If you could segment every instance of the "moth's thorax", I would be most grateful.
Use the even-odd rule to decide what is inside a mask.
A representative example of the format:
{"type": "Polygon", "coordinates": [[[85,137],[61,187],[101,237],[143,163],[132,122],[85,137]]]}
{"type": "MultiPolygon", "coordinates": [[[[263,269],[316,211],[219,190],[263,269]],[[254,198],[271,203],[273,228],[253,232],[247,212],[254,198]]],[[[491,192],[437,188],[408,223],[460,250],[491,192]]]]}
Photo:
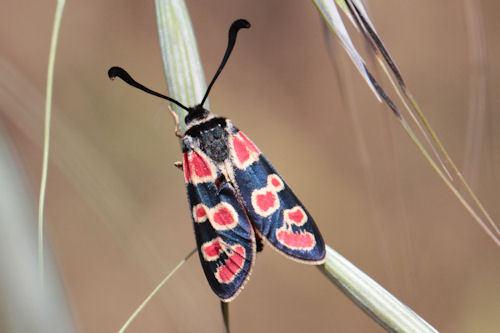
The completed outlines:
{"type": "Polygon", "coordinates": [[[217,162],[224,162],[229,156],[228,133],[228,129],[227,120],[222,117],[218,117],[210,113],[208,117],[200,121],[190,123],[186,131],[184,138],[184,144],[186,147],[193,146],[200,148],[209,158],[217,162]]]}

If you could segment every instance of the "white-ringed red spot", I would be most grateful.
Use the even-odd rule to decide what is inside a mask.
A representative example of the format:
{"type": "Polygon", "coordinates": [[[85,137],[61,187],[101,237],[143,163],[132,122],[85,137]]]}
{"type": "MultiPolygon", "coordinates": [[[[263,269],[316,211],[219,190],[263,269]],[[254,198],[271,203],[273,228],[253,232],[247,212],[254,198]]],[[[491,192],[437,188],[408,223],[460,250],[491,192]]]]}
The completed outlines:
{"type": "Polygon", "coordinates": [[[272,174],[267,176],[267,185],[261,189],[257,189],[252,192],[251,199],[252,206],[256,213],[264,217],[268,217],[278,210],[280,206],[280,201],[277,192],[278,192],[284,189],[284,184],[277,174],[272,174]]]}
{"type": "Polygon", "coordinates": [[[268,176],[267,182],[267,186],[270,187],[274,188],[275,191],[278,192],[284,189],[284,184],[280,177],[279,176],[275,174],[272,174],[268,176]]]}
{"type": "Polygon", "coordinates": [[[228,284],[232,282],[242,269],[244,265],[245,261],[246,252],[244,248],[240,245],[236,245],[230,249],[232,253],[228,253],[228,257],[221,266],[217,267],[216,271],[214,274],[215,278],[221,283],[228,284]]]}
{"type": "Polygon", "coordinates": [[[240,169],[244,170],[253,163],[259,159],[260,151],[256,147],[241,131],[232,136],[231,140],[231,147],[233,159],[234,164],[240,169]]]}
{"type": "Polygon", "coordinates": [[[243,141],[237,136],[235,135],[233,138],[233,144],[235,152],[236,157],[239,163],[244,164],[250,157],[250,153],[247,148],[243,141]]]}
{"type": "Polygon", "coordinates": [[[201,252],[204,260],[211,262],[218,260],[224,252],[227,256],[227,257],[220,266],[217,267],[214,273],[215,278],[221,283],[227,284],[232,282],[244,266],[246,258],[246,252],[243,246],[236,244],[232,246],[226,243],[219,237],[217,237],[201,245],[201,252]]]}
{"type": "Polygon", "coordinates": [[[205,205],[200,203],[201,204],[198,204],[193,207],[193,211],[192,213],[194,221],[199,223],[203,222],[207,220],[207,209],[205,205]]]}
{"type": "Polygon", "coordinates": [[[203,152],[193,151],[188,153],[185,159],[184,168],[189,170],[185,172],[185,176],[191,183],[196,184],[210,182],[215,182],[217,174],[216,168],[214,164],[203,152]]]}
{"type": "Polygon", "coordinates": [[[295,232],[290,228],[282,227],[275,230],[276,237],[279,243],[293,250],[300,250],[309,251],[315,248],[316,242],[315,238],[313,234],[306,231],[295,232]]]}
{"type": "Polygon", "coordinates": [[[270,216],[272,214],[277,211],[280,206],[279,198],[276,193],[273,189],[268,187],[263,188],[258,190],[254,190],[251,197],[252,206],[256,212],[260,215],[264,217],[270,216]]]}
{"type": "Polygon", "coordinates": [[[206,261],[214,261],[218,259],[223,251],[223,245],[222,245],[219,237],[216,238],[208,242],[206,242],[201,246],[201,250],[203,257],[206,261]]]}
{"type": "Polygon", "coordinates": [[[302,207],[298,206],[292,207],[294,208],[284,210],[283,213],[284,215],[284,219],[287,224],[293,224],[297,226],[301,226],[304,225],[307,220],[307,216],[305,212],[302,207]]]}
{"type": "Polygon", "coordinates": [[[232,205],[228,203],[223,201],[217,205],[212,208],[209,208],[208,211],[209,219],[213,228],[217,230],[225,230],[232,229],[237,226],[238,222],[238,215],[236,211],[232,205]]]}

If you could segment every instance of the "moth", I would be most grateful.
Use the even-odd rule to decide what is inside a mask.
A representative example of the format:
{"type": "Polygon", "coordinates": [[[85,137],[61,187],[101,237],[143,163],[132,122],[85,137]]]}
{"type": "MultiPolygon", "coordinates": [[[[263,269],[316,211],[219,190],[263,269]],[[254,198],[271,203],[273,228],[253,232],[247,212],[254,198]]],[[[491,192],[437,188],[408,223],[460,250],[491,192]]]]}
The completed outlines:
{"type": "Polygon", "coordinates": [[[174,99],[151,90],[134,80],[126,71],[119,67],[112,67],[107,74],[112,79],[118,77],[135,87],[176,104],[187,112],[184,120],[186,125],[184,133],[180,131],[179,120],[175,113],[170,109],[176,121],[176,135],[182,139],[182,162],[177,162],[177,166],[183,170],[189,204],[191,211],[198,252],[202,267],[208,282],[214,292],[222,301],[229,302],[239,294],[248,280],[256,259],[256,252],[262,251],[263,245],[262,240],[287,257],[300,262],[310,264],[322,264],[325,259],[325,245],[319,230],[311,216],[269,161],[246,135],[235,127],[229,119],[218,116],[203,107],[212,86],[224,67],[234,47],[237,34],[240,29],[250,27],[250,23],[242,18],[233,22],[228,32],[228,45],[221,63],[208,88],[200,104],[193,107],[187,107],[174,99]]]}

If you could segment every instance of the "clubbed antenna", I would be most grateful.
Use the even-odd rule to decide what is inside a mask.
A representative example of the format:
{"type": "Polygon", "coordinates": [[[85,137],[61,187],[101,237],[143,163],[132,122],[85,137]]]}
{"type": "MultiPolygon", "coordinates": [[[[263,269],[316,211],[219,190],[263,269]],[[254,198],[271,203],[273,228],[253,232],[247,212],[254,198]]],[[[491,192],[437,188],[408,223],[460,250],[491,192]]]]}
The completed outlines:
{"type": "Polygon", "coordinates": [[[243,28],[250,28],[250,24],[247,20],[243,19],[238,19],[231,24],[228,34],[228,45],[221,63],[217,71],[209,85],[203,98],[200,104],[202,107],[206,100],[213,85],[220,74],[226,63],[233,49],[235,44],[238,31],[243,28]]]}
{"type": "Polygon", "coordinates": [[[108,77],[113,80],[118,77],[130,85],[148,93],[153,95],[167,100],[177,105],[189,113],[189,108],[188,108],[176,100],[170,97],[164,95],[160,93],[154,91],[148,88],[134,80],[124,69],[120,67],[114,66],[108,70],[108,77]]]}

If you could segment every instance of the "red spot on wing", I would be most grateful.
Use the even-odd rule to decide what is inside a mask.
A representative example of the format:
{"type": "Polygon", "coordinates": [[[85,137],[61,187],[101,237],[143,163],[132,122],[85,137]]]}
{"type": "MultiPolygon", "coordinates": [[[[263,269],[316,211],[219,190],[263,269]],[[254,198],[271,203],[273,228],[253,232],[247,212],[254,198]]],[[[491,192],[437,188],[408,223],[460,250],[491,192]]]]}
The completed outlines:
{"type": "Polygon", "coordinates": [[[203,152],[199,151],[191,151],[184,154],[184,162],[183,167],[186,181],[195,185],[202,183],[215,182],[217,174],[216,166],[203,152]]]}
{"type": "Polygon", "coordinates": [[[284,189],[284,185],[283,181],[279,178],[279,176],[275,174],[268,175],[267,186],[272,188],[277,192],[278,192],[284,189]]]}
{"type": "Polygon", "coordinates": [[[250,154],[247,148],[247,147],[242,140],[240,140],[236,135],[233,139],[233,144],[235,153],[238,160],[241,165],[242,163],[242,165],[249,160],[250,156],[250,154]]]}
{"type": "Polygon", "coordinates": [[[233,135],[231,140],[232,144],[233,156],[233,160],[236,166],[241,169],[244,170],[253,163],[259,159],[260,152],[257,148],[242,132],[239,132],[233,135]]]}
{"type": "Polygon", "coordinates": [[[256,213],[260,215],[265,217],[269,216],[279,209],[280,203],[277,193],[284,189],[284,184],[280,178],[275,174],[270,174],[267,179],[267,185],[259,189],[253,190],[251,197],[252,206],[256,213]]]}
{"type": "Polygon", "coordinates": [[[304,210],[299,206],[295,206],[294,208],[290,209],[284,211],[285,217],[285,222],[293,224],[299,226],[303,225],[307,220],[307,216],[304,210]]]}
{"type": "Polygon", "coordinates": [[[201,156],[195,153],[193,153],[192,155],[191,153],[190,163],[192,170],[192,171],[197,177],[201,178],[208,177],[212,176],[212,171],[210,167],[208,162],[201,156]]]}
{"type": "Polygon", "coordinates": [[[289,213],[289,218],[293,221],[299,223],[301,222],[304,216],[304,214],[299,210],[297,210],[297,211],[289,213]]]}
{"type": "Polygon", "coordinates": [[[234,223],[235,223],[235,217],[232,212],[231,212],[227,206],[222,206],[222,207],[216,210],[213,215],[213,222],[218,224],[222,226],[230,225],[234,223]]]}
{"type": "Polygon", "coordinates": [[[233,253],[228,256],[228,259],[224,260],[224,264],[218,267],[215,273],[215,276],[218,281],[226,284],[231,283],[238,274],[242,269],[245,261],[245,255],[246,253],[244,248],[240,245],[236,245],[233,249],[233,253]]]}
{"type": "Polygon", "coordinates": [[[276,230],[276,236],[278,241],[285,246],[291,249],[296,250],[312,250],[315,246],[316,243],[314,235],[308,232],[302,232],[296,233],[289,229],[281,228],[276,230]]]}
{"type": "Polygon", "coordinates": [[[211,241],[203,244],[202,247],[202,254],[206,261],[213,261],[218,259],[222,251],[222,247],[218,239],[215,239],[211,241]]]}
{"type": "Polygon", "coordinates": [[[213,228],[217,230],[228,230],[236,227],[239,223],[238,214],[234,207],[230,203],[222,201],[217,205],[211,208],[208,208],[208,218],[213,228]]]}
{"type": "Polygon", "coordinates": [[[274,187],[277,187],[281,185],[281,183],[278,179],[274,178],[273,179],[272,177],[271,182],[274,187]]]}
{"type": "Polygon", "coordinates": [[[202,204],[201,203],[196,205],[193,208],[193,218],[195,222],[204,222],[207,218],[207,214],[206,207],[202,204]]]}
{"type": "Polygon", "coordinates": [[[205,207],[200,206],[199,208],[198,206],[197,212],[196,210],[197,216],[199,219],[204,217],[206,216],[206,212],[204,208],[205,207]]]}
{"type": "Polygon", "coordinates": [[[265,212],[269,210],[270,208],[274,207],[277,200],[276,194],[272,192],[269,191],[264,194],[258,194],[256,197],[256,202],[258,206],[261,210],[265,212]]]}

